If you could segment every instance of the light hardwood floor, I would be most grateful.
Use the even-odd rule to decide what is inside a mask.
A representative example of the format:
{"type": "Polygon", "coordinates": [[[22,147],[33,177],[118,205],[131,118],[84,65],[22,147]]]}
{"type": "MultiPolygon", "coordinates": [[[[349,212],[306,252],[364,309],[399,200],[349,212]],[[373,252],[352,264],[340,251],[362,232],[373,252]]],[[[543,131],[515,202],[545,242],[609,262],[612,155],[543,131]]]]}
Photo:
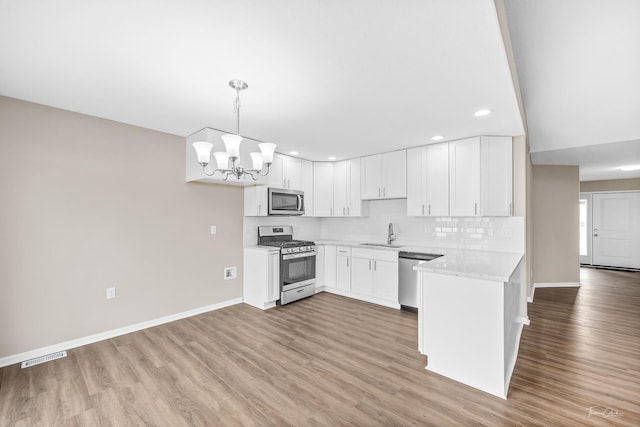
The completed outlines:
{"type": "Polygon", "coordinates": [[[524,328],[519,357],[506,401],[484,393],[424,370],[426,359],[417,352],[417,315],[323,293],[297,303],[264,312],[242,304],[71,350],[67,358],[24,369],[16,365],[0,369],[0,426],[100,426],[151,425],[160,426],[295,425],[358,425],[362,426],[423,425],[530,425],[534,426],[605,425],[640,426],[640,273],[582,269],[583,288],[537,290],[534,304],[529,304],[531,325],[524,328]]]}

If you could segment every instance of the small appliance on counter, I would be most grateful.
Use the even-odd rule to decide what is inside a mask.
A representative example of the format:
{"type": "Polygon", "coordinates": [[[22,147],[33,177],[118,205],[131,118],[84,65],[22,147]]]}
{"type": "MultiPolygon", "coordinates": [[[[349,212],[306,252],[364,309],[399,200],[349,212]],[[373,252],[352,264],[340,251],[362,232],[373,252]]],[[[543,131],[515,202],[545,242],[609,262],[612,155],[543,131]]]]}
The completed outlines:
{"type": "Polygon", "coordinates": [[[316,253],[315,242],[309,241],[293,240],[293,230],[291,226],[258,226],[258,245],[265,246],[271,246],[280,248],[280,298],[277,302],[278,305],[283,305],[315,294],[316,276],[316,253]]]}

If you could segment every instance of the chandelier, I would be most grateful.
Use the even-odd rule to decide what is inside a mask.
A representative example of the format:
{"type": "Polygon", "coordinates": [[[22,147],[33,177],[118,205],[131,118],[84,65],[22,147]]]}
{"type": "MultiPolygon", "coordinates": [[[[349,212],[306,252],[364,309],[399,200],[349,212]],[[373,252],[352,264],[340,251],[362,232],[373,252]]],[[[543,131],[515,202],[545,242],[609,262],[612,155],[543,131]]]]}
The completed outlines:
{"type": "Polygon", "coordinates": [[[231,174],[239,180],[244,175],[248,175],[255,181],[261,176],[266,176],[269,172],[270,166],[273,160],[273,156],[276,145],[272,143],[263,143],[257,144],[261,152],[253,152],[249,153],[252,161],[252,168],[244,168],[239,160],[240,146],[243,138],[240,135],[240,91],[248,88],[247,82],[239,80],[230,80],[229,85],[236,90],[236,98],[234,102],[234,113],[236,113],[236,134],[226,134],[221,137],[225,145],[226,152],[213,152],[217,166],[212,172],[208,172],[206,168],[210,161],[213,144],[206,141],[193,142],[193,146],[196,152],[198,161],[207,176],[213,176],[216,172],[220,172],[225,182],[231,174]],[[231,166],[228,165],[231,160],[231,166]]]}

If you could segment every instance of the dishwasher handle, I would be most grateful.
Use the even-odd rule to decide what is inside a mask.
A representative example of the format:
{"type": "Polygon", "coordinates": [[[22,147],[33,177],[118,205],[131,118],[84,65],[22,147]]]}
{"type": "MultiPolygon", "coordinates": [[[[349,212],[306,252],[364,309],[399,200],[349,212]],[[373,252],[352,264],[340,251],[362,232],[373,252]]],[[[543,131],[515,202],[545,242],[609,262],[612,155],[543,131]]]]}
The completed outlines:
{"type": "Polygon", "coordinates": [[[408,252],[400,251],[399,254],[399,259],[405,259],[423,261],[430,261],[440,257],[444,255],[440,254],[429,254],[414,252],[408,252]]]}

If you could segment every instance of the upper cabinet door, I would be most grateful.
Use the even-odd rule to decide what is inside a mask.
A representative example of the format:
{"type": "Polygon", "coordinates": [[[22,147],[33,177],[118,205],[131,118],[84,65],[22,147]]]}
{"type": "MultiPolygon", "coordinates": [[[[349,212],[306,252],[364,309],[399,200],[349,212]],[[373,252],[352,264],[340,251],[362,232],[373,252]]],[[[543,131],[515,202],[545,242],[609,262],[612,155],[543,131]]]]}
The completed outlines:
{"type": "Polygon", "coordinates": [[[382,198],[407,198],[407,181],[406,150],[401,150],[382,154],[382,165],[383,185],[382,198]]]}
{"type": "Polygon", "coordinates": [[[347,216],[362,216],[361,186],[361,158],[348,160],[349,168],[349,185],[347,211],[347,216]]]}
{"type": "Polygon", "coordinates": [[[449,143],[430,144],[426,148],[426,179],[426,207],[425,211],[427,216],[449,216],[449,143]]]}
{"type": "Polygon", "coordinates": [[[423,146],[407,150],[407,216],[423,216],[427,214],[426,198],[427,192],[426,186],[427,182],[426,158],[427,148],[423,146]]]}
{"type": "Polygon", "coordinates": [[[375,155],[361,158],[362,163],[361,184],[361,199],[377,199],[382,198],[382,155],[375,155]]]}
{"type": "Polygon", "coordinates": [[[314,213],[313,204],[313,162],[305,160],[301,160],[301,168],[302,190],[304,193],[305,213],[304,216],[312,217],[314,213]]]}
{"type": "Polygon", "coordinates": [[[268,180],[268,187],[279,188],[286,188],[286,182],[284,178],[284,162],[285,156],[276,153],[274,155],[272,164],[271,164],[269,172],[267,176],[268,180]]]}
{"type": "Polygon", "coordinates": [[[480,216],[480,138],[476,137],[457,141],[449,142],[449,175],[450,195],[449,199],[451,216],[480,216]]]}
{"type": "Polygon", "coordinates": [[[333,201],[333,216],[347,216],[347,209],[349,197],[349,191],[348,187],[349,181],[349,161],[342,161],[334,163],[333,201]]]}
{"type": "Polygon", "coordinates": [[[333,216],[334,209],[333,208],[334,201],[333,192],[334,188],[333,184],[334,180],[334,164],[329,162],[314,162],[313,165],[314,172],[313,183],[313,208],[314,216],[319,217],[324,217],[333,216]]]}
{"type": "Polygon", "coordinates": [[[286,187],[284,188],[299,190],[303,190],[302,179],[302,169],[301,165],[302,161],[298,158],[286,156],[284,164],[284,172],[283,176],[286,187]]]}
{"type": "Polygon", "coordinates": [[[513,211],[512,206],[512,137],[481,137],[481,199],[482,201],[481,212],[483,216],[511,216],[513,211]]]}

